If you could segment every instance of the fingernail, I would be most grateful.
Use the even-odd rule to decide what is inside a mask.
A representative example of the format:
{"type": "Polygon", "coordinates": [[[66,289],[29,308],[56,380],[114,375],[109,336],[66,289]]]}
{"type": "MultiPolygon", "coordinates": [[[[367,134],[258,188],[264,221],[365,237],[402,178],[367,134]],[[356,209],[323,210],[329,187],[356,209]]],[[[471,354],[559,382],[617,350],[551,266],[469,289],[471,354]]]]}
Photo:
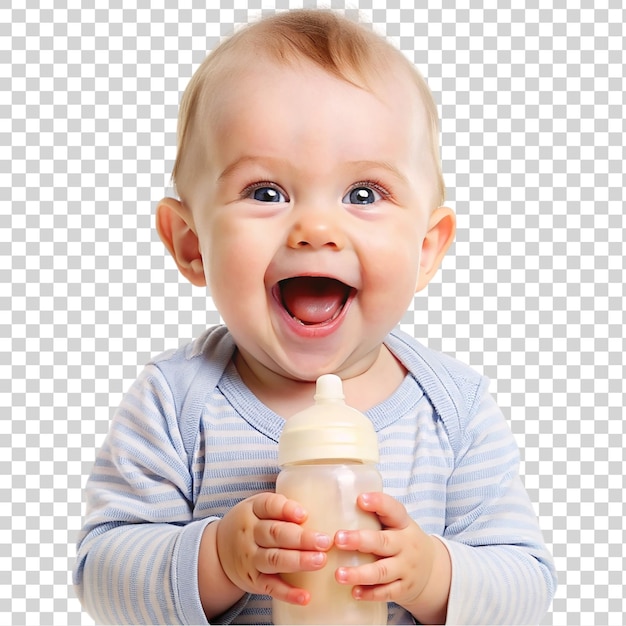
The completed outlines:
{"type": "Polygon", "coordinates": [[[321,565],[324,561],[325,557],[324,553],[315,553],[312,558],[312,561],[314,565],[321,565]]]}
{"type": "Polygon", "coordinates": [[[335,540],[337,544],[343,544],[347,543],[348,537],[346,532],[342,531],[338,531],[335,536],[335,540]]]}
{"type": "Polygon", "coordinates": [[[362,494],[361,495],[361,499],[363,504],[365,505],[369,505],[371,500],[370,495],[366,493],[362,494]]]}
{"type": "Polygon", "coordinates": [[[362,596],[363,591],[361,587],[354,587],[353,590],[352,594],[353,596],[356,600],[360,600],[362,596]]]}
{"type": "Polygon", "coordinates": [[[298,505],[294,511],[294,517],[298,519],[302,519],[302,518],[306,517],[306,513],[305,509],[298,505]]]}
{"type": "Polygon", "coordinates": [[[336,572],[336,579],[340,582],[346,582],[347,580],[347,570],[344,568],[338,568],[336,572]]]}
{"type": "Polygon", "coordinates": [[[331,543],[331,538],[327,535],[323,534],[320,534],[316,535],[316,546],[320,549],[326,549],[330,547],[331,543]]]}

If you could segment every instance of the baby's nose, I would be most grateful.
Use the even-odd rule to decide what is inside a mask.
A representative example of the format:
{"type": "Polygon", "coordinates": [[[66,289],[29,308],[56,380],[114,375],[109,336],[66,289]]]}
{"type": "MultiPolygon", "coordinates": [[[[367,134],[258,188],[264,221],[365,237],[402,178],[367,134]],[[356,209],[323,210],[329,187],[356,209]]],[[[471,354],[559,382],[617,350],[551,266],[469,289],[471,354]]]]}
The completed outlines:
{"type": "Polygon", "coordinates": [[[316,249],[327,247],[335,249],[342,249],[345,244],[345,239],[338,210],[326,209],[307,208],[307,209],[294,211],[295,218],[288,237],[288,246],[292,248],[309,248],[316,249]]]}

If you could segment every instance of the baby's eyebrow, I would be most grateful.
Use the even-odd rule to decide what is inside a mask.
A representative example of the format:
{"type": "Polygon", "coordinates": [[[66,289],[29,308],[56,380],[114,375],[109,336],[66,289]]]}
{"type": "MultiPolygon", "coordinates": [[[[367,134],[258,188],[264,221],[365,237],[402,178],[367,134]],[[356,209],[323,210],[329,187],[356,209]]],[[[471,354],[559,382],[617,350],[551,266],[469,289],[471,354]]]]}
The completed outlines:
{"type": "Polygon", "coordinates": [[[269,165],[275,167],[284,167],[289,164],[289,160],[271,157],[264,157],[253,155],[246,155],[237,159],[226,167],[221,173],[218,178],[218,182],[230,177],[240,169],[246,166],[255,165],[269,165]]]}
{"type": "MultiPolygon", "coordinates": [[[[238,170],[248,166],[258,165],[268,167],[271,169],[291,167],[294,165],[288,160],[280,158],[254,155],[246,155],[237,159],[224,168],[218,177],[218,182],[226,179],[234,175],[238,170]]],[[[408,179],[394,164],[387,161],[371,160],[357,160],[345,162],[345,169],[356,173],[367,170],[383,170],[392,175],[404,184],[408,184],[408,179]]]]}
{"type": "Polygon", "coordinates": [[[397,167],[388,161],[366,160],[350,161],[348,165],[356,170],[378,169],[382,169],[393,175],[403,183],[408,185],[408,179],[397,167]]]}

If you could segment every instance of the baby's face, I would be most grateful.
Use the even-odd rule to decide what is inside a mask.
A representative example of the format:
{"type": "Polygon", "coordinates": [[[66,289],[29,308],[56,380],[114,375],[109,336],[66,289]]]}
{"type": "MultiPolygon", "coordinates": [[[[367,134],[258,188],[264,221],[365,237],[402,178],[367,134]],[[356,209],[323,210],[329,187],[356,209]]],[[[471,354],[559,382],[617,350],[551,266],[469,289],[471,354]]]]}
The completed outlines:
{"type": "Polygon", "coordinates": [[[196,128],[193,140],[206,143],[206,160],[198,166],[195,183],[185,199],[191,208],[206,275],[214,301],[246,361],[297,380],[313,380],[322,373],[334,372],[346,377],[360,373],[375,359],[385,335],[398,323],[415,294],[429,279],[422,265],[434,254],[424,242],[431,225],[437,196],[435,165],[432,161],[427,121],[416,89],[405,75],[385,77],[374,93],[356,87],[304,62],[292,68],[257,60],[253,68],[227,83],[213,106],[211,128],[196,128]]]}

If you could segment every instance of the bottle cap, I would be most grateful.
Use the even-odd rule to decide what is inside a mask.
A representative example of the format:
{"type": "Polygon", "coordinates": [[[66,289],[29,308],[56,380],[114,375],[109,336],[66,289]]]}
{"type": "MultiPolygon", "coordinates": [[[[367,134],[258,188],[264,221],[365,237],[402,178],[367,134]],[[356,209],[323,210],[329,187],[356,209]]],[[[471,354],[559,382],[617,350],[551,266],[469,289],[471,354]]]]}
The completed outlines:
{"type": "Polygon", "coordinates": [[[315,404],[287,419],[279,443],[278,465],[283,465],[316,461],[347,460],[378,463],[379,458],[378,443],[376,433],[370,420],[360,412],[345,404],[342,381],[337,375],[327,374],[318,378],[316,383],[315,404]]]}

